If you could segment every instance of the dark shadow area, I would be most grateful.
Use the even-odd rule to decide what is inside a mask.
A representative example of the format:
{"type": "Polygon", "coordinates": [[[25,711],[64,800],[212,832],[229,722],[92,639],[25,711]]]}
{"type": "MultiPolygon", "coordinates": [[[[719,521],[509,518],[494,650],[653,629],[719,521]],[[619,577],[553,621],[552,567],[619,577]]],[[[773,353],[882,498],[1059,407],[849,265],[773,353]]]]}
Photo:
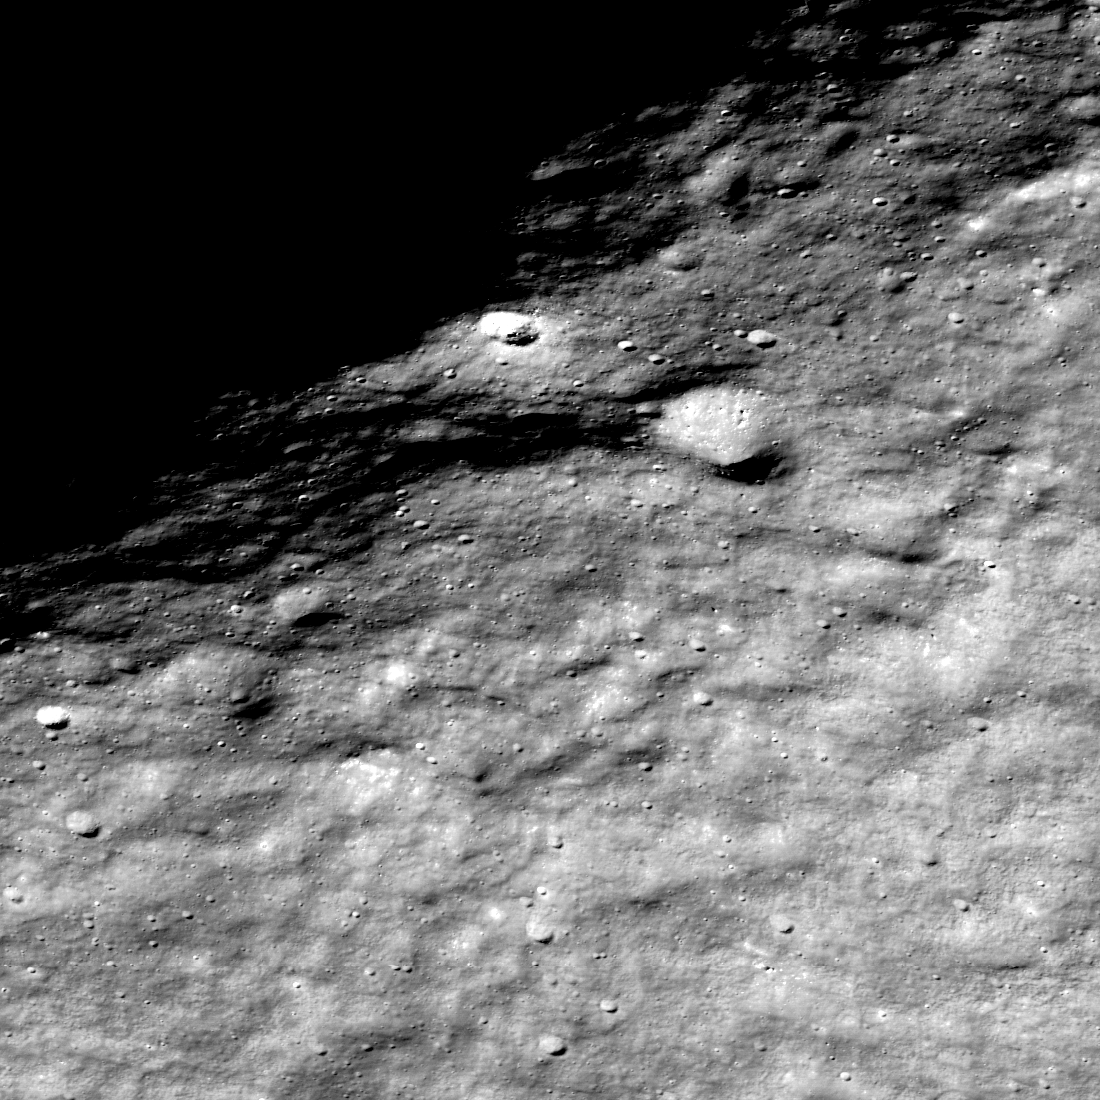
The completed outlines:
{"type": "Polygon", "coordinates": [[[342,617],[339,613],[331,612],[317,612],[302,616],[295,621],[295,626],[301,629],[308,629],[323,626],[341,619],[342,617]]]}
{"type": "Polygon", "coordinates": [[[715,471],[719,476],[742,484],[758,484],[783,475],[789,472],[789,464],[785,462],[781,454],[767,453],[724,467],[715,467],[715,471]]]}
{"type": "Polygon", "coordinates": [[[555,68],[544,45],[528,53],[525,65],[465,64],[419,55],[407,67],[302,90],[274,81],[254,103],[240,100],[179,107],[150,130],[147,112],[128,100],[104,127],[77,107],[69,124],[73,145],[97,163],[96,173],[50,180],[40,227],[44,243],[28,286],[40,339],[27,363],[12,371],[2,425],[10,466],[8,514],[13,520],[1,556],[10,562],[83,540],[79,528],[126,505],[161,473],[199,464],[194,422],[225,392],[263,397],[309,384],[346,364],[368,362],[410,346],[438,319],[516,294],[507,282],[516,265],[510,215],[530,198],[528,174],[536,163],[576,134],[729,76],[729,62],[621,70],[609,82],[605,59],[583,58],[564,84],[546,77],[555,68]]]}
{"type": "MultiPolygon", "coordinates": [[[[880,47],[880,27],[917,16],[963,26],[951,6],[876,3],[789,5],[725,20],[702,36],[676,42],[658,26],[594,26],[588,15],[508,17],[493,26],[456,17],[432,24],[430,40],[412,19],[354,42],[327,41],[319,52],[253,51],[164,72],[101,74],[67,99],[50,129],[48,154],[28,174],[32,249],[22,281],[29,305],[24,322],[37,338],[10,371],[2,435],[10,466],[3,559],[10,562],[85,542],[82,529],[142,498],[157,475],[200,466],[194,423],[222,393],[269,396],[410,346],[435,320],[517,295],[514,214],[546,188],[585,189],[585,176],[533,183],[528,176],[540,161],[580,134],[618,124],[623,142],[663,126],[678,128],[709,89],[743,76],[768,89],[815,71],[818,62],[789,53],[784,28],[815,20],[844,20],[865,30],[857,53],[835,64],[857,67],[880,47]],[[687,104],[683,118],[674,111],[636,117],[648,107],[687,104]]],[[[895,75],[866,68],[866,81],[895,75]]]]}

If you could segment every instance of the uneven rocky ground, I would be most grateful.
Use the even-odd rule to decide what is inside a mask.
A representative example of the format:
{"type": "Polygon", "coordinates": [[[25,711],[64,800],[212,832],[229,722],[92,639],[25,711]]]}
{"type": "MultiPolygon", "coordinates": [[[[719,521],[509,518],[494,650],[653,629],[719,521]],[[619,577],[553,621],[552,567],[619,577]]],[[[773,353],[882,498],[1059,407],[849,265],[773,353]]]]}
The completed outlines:
{"type": "Polygon", "coordinates": [[[1099,1093],[1097,794],[1100,254],[1100,14],[1085,7],[865,28],[851,4],[785,26],[774,80],[731,79],[704,99],[662,104],[577,139],[531,170],[531,200],[516,214],[514,295],[439,324],[405,353],[335,372],[288,396],[228,395],[198,429],[216,457],[161,479],[155,499],[102,543],[70,547],[7,567],[2,665],[3,1095],[31,1100],[597,1097],[986,1100],[1017,1093],[1088,1099],[1099,1093]]]}

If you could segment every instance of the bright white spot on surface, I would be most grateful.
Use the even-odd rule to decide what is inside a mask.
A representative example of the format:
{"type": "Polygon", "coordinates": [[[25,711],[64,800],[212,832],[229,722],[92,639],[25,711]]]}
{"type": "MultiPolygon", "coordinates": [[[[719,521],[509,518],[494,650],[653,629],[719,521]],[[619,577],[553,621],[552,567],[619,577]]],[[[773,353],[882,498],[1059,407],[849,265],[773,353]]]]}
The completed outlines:
{"type": "Polygon", "coordinates": [[[479,330],[483,335],[510,345],[524,345],[537,339],[540,333],[538,322],[534,317],[513,312],[502,311],[488,313],[482,317],[479,323],[479,330]]]}
{"type": "Polygon", "coordinates": [[[555,1056],[563,1054],[567,1048],[565,1040],[558,1036],[554,1035],[544,1035],[539,1039],[538,1046],[541,1053],[555,1056]]]}
{"type": "Polygon", "coordinates": [[[771,447],[776,430],[776,415],[769,401],[762,396],[724,386],[700,388],[668,402],[656,429],[658,437],[669,446],[721,466],[732,465],[763,454],[771,447]]]}
{"type": "Polygon", "coordinates": [[[777,341],[778,338],[768,330],[758,329],[749,331],[747,338],[748,342],[756,346],[765,348],[773,346],[777,341]]]}
{"type": "Polygon", "coordinates": [[[88,811],[74,811],[67,816],[65,820],[66,828],[78,835],[88,837],[94,836],[98,832],[99,824],[96,818],[88,811]]]}
{"type": "Polygon", "coordinates": [[[356,808],[362,808],[392,797],[397,790],[401,775],[400,769],[396,766],[389,767],[362,760],[352,759],[340,765],[340,771],[346,783],[346,789],[356,808]]]}
{"type": "Polygon", "coordinates": [[[35,716],[37,722],[44,727],[52,729],[61,729],[68,725],[70,718],[70,713],[60,706],[47,706],[39,709],[35,716]]]}

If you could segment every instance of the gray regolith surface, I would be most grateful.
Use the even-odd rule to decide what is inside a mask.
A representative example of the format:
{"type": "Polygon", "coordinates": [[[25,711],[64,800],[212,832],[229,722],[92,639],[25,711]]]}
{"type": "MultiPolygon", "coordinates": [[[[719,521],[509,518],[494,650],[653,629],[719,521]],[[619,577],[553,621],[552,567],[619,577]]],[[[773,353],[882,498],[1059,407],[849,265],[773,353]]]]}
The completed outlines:
{"type": "MultiPolygon", "coordinates": [[[[1097,784],[1099,494],[1097,12],[1080,8],[1070,18],[984,22],[963,42],[895,35],[908,64],[867,93],[830,77],[777,91],[732,81],[705,101],[647,112],[637,125],[586,136],[531,172],[545,193],[518,217],[523,295],[444,322],[406,354],[340,371],[283,401],[228,398],[204,429],[226,449],[224,463],[164,480],[157,512],[113,543],[7,569],[7,596],[32,624],[0,656],[3,1095],[22,1100],[236,1100],[565,1097],[776,1100],[986,1100],[1014,1094],[1088,1099],[1098,1095],[1097,784]],[[563,245],[579,225],[634,244],[578,256],[563,245]],[[274,456],[237,476],[249,452],[274,456]]],[[[791,33],[794,51],[842,49],[843,23],[791,33]]]]}

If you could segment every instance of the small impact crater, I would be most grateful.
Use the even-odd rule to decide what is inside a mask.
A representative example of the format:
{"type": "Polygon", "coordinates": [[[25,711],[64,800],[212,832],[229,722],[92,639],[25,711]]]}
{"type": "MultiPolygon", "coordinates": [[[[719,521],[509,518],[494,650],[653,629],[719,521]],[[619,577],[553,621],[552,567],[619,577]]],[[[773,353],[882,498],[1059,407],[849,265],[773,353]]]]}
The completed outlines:
{"type": "Polygon", "coordinates": [[[513,312],[500,311],[488,313],[481,318],[478,330],[485,336],[512,346],[523,346],[534,342],[539,338],[540,332],[536,319],[530,316],[513,312]]]}

